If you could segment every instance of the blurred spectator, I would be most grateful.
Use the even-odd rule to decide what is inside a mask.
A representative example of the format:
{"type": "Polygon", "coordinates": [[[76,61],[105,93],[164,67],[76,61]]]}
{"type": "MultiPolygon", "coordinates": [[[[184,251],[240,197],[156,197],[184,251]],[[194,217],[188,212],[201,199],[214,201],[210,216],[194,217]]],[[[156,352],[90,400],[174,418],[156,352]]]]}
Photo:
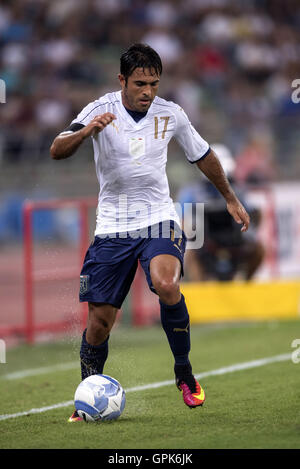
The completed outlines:
{"type": "Polygon", "coordinates": [[[64,36],[58,38],[56,37],[51,38],[47,41],[42,44],[40,50],[41,55],[44,62],[52,64],[58,68],[64,66],[68,65],[74,58],[78,49],[76,42],[69,37],[62,37],[64,36]]]}
{"type": "Polygon", "coordinates": [[[242,185],[250,184],[255,185],[264,185],[275,180],[276,172],[275,163],[273,159],[273,154],[270,137],[265,129],[259,131],[253,132],[242,151],[236,156],[236,169],[234,175],[237,182],[242,185]]]}
{"type": "Polygon", "coordinates": [[[259,81],[267,78],[278,69],[278,67],[280,56],[279,52],[274,45],[268,44],[264,40],[256,38],[255,40],[253,37],[251,41],[245,41],[238,45],[236,49],[236,61],[241,70],[251,79],[259,81]]]}
{"type": "Polygon", "coordinates": [[[207,39],[211,44],[218,43],[223,44],[234,40],[234,17],[225,13],[215,11],[217,12],[208,13],[205,17],[200,26],[199,34],[207,39]]]}
{"type": "Polygon", "coordinates": [[[148,44],[157,51],[160,56],[165,67],[174,62],[178,61],[183,51],[181,42],[169,29],[162,26],[156,26],[151,28],[151,29],[146,35],[141,38],[141,42],[148,44]]]}
{"type": "Polygon", "coordinates": [[[168,28],[174,26],[177,20],[178,16],[178,10],[176,10],[176,6],[174,1],[167,1],[163,2],[156,0],[152,0],[154,1],[150,1],[146,7],[146,11],[147,23],[151,26],[165,27],[168,28]]]}
{"type": "Polygon", "coordinates": [[[35,110],[35,118],[38,125],[42,128],[56,129],[58,125],[63,126],[69,117],[70,113],[70,105],[68,101],[61,99],[53,97],[54,98],[49,97],[40,100],[37,104],[35,110]]]}

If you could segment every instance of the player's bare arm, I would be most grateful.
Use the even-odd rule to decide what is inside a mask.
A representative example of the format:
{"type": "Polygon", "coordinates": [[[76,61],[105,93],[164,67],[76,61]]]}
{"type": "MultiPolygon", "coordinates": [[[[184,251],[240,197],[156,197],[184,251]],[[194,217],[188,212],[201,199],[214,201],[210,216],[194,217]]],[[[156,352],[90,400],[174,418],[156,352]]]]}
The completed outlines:
{"type": "Polygon", "coordinates": [[[232,188],[215,153],[212,149],[209,154],[203,159],[197,162],[197,166],[205,175],[215,186],[223,196],[227,203],[227,207],[228,211],[232,216],[236,222],[243,225],[240,231],[244,232],[248,229],[250,222],[250,218],[247,212],[237,197],[232,188]]]}
{"type": "Polygon", "coordinates": [[[116,118],[114,114],[107,112],[107,113],[97,116],[87,125],[81,129],[77,131],[70,134],[62,135],[58,135],[54,140],[52,144],[50,149],[50,153],[52,158],[58,160],[67,158],[73,155],[82,143],[86,138],[92,136],[96,136],[100,132],[116,118]]]}

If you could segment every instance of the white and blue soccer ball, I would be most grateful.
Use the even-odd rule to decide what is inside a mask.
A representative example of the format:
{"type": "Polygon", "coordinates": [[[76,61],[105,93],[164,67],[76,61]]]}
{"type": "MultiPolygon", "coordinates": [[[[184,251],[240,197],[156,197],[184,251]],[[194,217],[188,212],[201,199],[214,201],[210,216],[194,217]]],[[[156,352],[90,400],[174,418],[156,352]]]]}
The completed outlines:
{"type": "Polygon", "coordinates": [[[106,375],[99,374],[95,375],[92,375],[83,380],[76,389],[74,400],[75,407],[80,417],[87,422],[103,421],[116,419],[120,416],[124,409],[126,400],[125,396],[125,392],[119,382],[115,379],[106,375]]]}

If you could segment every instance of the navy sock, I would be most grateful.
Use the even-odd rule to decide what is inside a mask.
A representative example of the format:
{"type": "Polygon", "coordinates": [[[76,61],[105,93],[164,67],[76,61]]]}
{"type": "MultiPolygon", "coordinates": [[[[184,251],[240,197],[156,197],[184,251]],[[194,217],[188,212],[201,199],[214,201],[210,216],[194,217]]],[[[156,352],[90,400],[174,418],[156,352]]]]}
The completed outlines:
{"type": "Polygon", "coordinates": [[[81,366],[81,376],[83,380],[89,376],[95,374],[102,374],[103,372],[104,365],[108,355],[108,343],[109,337],[101,344],[96,346],[90,345],[86,340],[86,329],[85,329],[82,336],[82,340],[80,352],[81,366]]]}
{"type": "Polygon", "coordinates": [[[190,364],[188,356],[190,351],[190,334],[189,317],[183,294],[180,301],[174,305],[166,305],[160,301],[161,313],[161,322],[168,339],[169,344],[175,360],[175,366],[178,365],[185,366],[190,364]]]}

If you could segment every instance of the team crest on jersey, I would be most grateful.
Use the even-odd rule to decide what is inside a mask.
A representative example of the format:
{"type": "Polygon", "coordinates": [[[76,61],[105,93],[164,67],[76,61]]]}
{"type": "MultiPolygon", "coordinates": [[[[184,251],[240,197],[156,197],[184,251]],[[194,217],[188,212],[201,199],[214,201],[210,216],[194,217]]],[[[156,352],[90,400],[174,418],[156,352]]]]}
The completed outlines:
{"type": "Polygon", "coordinates": [[[130,154],[133,158],[135,162],[137,162],[136,160],[145,154],[145,137],[141,136],[137,137],[130,137],[129,142],[129,152],[130,154]]]}
{"type": "Polygon", "coordinates": [[[80,275],[80,293],[81,295],[86,294],[89,288],[89,275],[80,275]]]}

